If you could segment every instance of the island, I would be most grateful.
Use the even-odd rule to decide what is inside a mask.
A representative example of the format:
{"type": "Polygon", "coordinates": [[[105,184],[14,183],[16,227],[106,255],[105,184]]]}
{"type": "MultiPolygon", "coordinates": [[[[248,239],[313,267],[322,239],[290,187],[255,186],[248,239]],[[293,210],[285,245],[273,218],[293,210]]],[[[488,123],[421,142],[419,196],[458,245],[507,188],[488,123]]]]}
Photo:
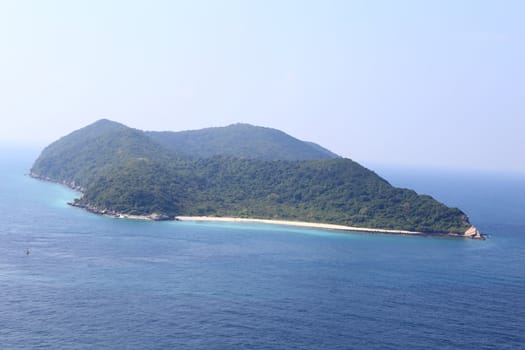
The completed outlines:
{"type": "Polygon", "coordinates": [[[117,217],[154,220],[245,220],[368,232],[398,233],[482,239],[486,238],[469,221],[468,216],[458,208],[450,208],[427,195],[421,195],[412,190],[395,187],[372,171],[349,159],[341,157],[317,144],[299,140],[279,130],[243,124],[179,132],[156,132],[134,129],[113,121],[102,119],[61,138],[44,149],[29,172],[35,178],[64,184],[82,193],[70,204],[99,214],[117,217]]]}

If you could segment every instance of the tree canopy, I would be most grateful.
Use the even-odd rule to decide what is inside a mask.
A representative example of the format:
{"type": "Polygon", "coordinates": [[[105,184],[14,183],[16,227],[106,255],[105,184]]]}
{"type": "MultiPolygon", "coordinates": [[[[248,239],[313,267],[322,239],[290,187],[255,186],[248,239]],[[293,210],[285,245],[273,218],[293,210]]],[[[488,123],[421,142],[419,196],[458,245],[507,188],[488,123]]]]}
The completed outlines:
{"type": "MultiPolygon", "coordinates": [[[[167,147],[146,133],[112,122],[103,120],[71,134],[48,146],[36,161],[32,169],[33,175],[81,187],[84,192],[78,203],[121,213],[143,215],[158,213],[170,216],[185,215],[204,215],[297,220],[386,229],[398,229],[434,233],[463,233],[470,225],[465,214],[457,208],[450,208],[426,195],[419,195],[412,190],[396,188],[373,172],[349,159],[321,156],[306,160],[299,156],[295,159],[288,159],[296,144],[289,150],[281,150],[288,155],[281,160],[276,152],[262,150],[253,158],[232,151],[224,152],[217,148],[217,154],[192,154],[167,147]]],[[[211,144],[216,145],[220,136],[215,136],[211,144]]],[[[211,145],[202,145],[202,149],[212,149],[211,145]]],[[[205,144],[206,137],[199,140],[205,144]]]]}

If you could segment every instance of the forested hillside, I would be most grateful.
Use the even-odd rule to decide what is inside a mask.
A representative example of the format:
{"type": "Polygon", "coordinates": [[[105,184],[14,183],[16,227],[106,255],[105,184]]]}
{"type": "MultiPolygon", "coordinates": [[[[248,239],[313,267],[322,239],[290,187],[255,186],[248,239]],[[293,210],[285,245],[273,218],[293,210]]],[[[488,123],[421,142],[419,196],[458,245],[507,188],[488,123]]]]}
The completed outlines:
{"type": "MultiPolygon", "coordinates": [[[[156,140],[152,135],[110,121],[102,120],[67,136],[48,146],[37,160],[31,171],[34,176],[81,187],[84,193],[77,204],[120,213],[143,215],[157,213],[173,217],[179,215],[199,215],[286,219],[388,229],[398,229],[434,233],[462,233],[470,227],[466,215],[457,208],[449,208],[426,195],[419,195],[410,190],[395,188],[371,171],[348,159],[332,157],[309,160],[263,160],[267,157],[258,156],[252,159],[243,155],[230,155],[231,151],[215,148],[215,154],[181,151],[156,140]]],[[[297,145],[293,142],[289,149],[280,142],[281,154],[293,154],[297,145]]],[[[218,135],[211,144],[217,145],[218,135]]]]}
{"type": "Polygon", "coordinates": [[[236,124],[225,127],[218,127],[178,132],[145,132],[150,137],[164,147],[184,157],[193,159],[200,158],[207,158],[219,155],[248,159],[271,160],[308,160],[337,158],[337,155],[314,143],[301,141],[281,131],[274,129],[254,126],[247,124],[236,124]]]}

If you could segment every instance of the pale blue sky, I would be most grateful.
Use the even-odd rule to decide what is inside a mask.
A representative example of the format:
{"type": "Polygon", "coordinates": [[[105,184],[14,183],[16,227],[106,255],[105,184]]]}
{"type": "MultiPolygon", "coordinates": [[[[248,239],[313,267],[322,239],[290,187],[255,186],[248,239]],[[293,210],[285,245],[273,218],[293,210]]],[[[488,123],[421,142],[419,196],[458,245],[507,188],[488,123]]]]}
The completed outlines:
{"type": "Polygon", "coordinates": [[[365,164],[381,163],[414,166],[496,170],[525,172],[525,1],[283,1],[109,1],[0,0],[0,142],[46,144],[63,135],[103,117],[115,120],[136,128],[152,130],[182,130],[244,122],[277,128],[301,139],[317,142],[337,153],[365,164]]]}

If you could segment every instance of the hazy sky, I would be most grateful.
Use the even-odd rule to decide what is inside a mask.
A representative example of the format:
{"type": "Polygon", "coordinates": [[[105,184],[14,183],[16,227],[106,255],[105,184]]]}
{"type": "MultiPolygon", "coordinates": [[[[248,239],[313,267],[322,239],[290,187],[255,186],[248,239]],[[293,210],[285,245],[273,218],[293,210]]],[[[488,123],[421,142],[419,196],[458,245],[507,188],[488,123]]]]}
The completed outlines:
{"type": "Polygon", "coordinates": [[[337,153],[366,164],[379,163],[437,167],[466,168],[525,172],[525,1],[494,0],[384,1],[267,1],[153,1],[0,0],[0,143],[34,143],[44,145],[63,135],[104,117],[141,129],[156,130],[182,130],[244,122],[277,128],[301,139],[317,142],[337,153]]]}

